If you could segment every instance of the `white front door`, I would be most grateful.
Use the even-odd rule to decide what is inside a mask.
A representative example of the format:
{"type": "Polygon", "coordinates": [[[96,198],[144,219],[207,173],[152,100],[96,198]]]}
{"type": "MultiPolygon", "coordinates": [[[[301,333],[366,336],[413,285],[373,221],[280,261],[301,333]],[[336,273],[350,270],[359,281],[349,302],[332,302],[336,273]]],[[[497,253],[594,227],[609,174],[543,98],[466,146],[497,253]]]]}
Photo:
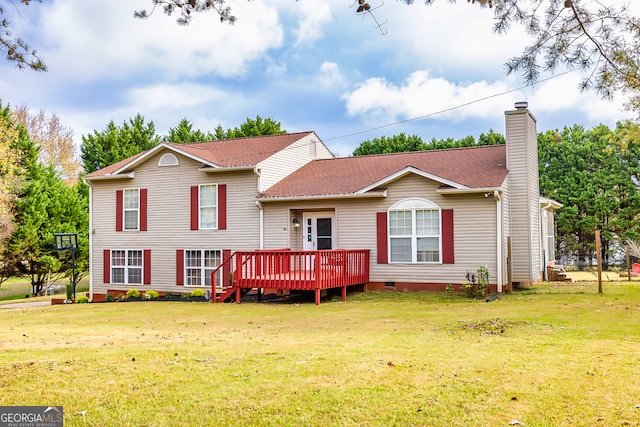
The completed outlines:
{"type": "Polygon", "coordinates": [[[303,250],[330,250],[335,248],[335,215],[331,212],[303,213],[303,250]]]}

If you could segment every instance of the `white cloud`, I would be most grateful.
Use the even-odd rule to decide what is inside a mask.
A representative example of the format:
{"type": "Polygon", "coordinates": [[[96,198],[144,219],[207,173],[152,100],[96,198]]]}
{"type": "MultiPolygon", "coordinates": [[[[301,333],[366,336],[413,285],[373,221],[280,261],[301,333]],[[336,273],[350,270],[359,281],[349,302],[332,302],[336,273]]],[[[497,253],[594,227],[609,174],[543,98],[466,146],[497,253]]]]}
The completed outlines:
{"type": "Polygon", "coordinates": [[[49,41],[46,54],[51,72],[56,73],[62,70],[72,70],[80,80],[92,80],[102,78],[121,78],[131,73],[142,74],[159,74],[165,78],[195,77],[212,74],[225,77],[241,76],[246,71],[247,63],[263,56],[270,49],[281,45],[283,37],[283,31],[278,21],[277,11],[261,1],[234,3],[234,12],[243,17],[235,25],[221,24],[215,13],[198,14],[189,26],[179,26],[175,21],[175,16],[170,17],[163,14],[161,9],[157,9],[151,17],[145,20],[133,19],[133,11],[150,6],[149,0],[111,0],[107,2],[89,2],[82,0],[67,0],[42,5],[39,25],[49,41]]]}
{"type": "Polygon", "coordinates": [[[295,14],[300,17],[298,27],[293,31],[296,37],[295,46],[308,46],[323,36],[322,31],[324,24],[333,21],[330,5],[324,2],[310,1],[302,1],[297,4],[290,7],[295,7],[295,14]]]}
{"type": "Polygon", "coordinates": [[[319,80],[321,85],[326,88],[342,88],[346,86],[346,80],[339,67],[335,62],[330,62],[326,61],[322,63],[320,69],[319,80]]]}
{"type": "Polygon", "coordinates": [[[428,71],[416,71],[411,74],[402,85],[396,85],[383,78],[372,78],[359,85],[354,91],[344,97],[349,115],[370,116],[378,120],[384,120],[393,121],[399,119],[412,118],[439,113],[432,118],[447,120],[457,120],[466,116],[481,117],[493,116],[504,104],[504,100],[487,99],[486,102],[477,104],[472,108],[447,110],[483,98],[508,91],[509,87],[505,81],[501,81],[490,83],[483,81],[469,83],[457,84],[440,77],[433,78],[428,71]]]}

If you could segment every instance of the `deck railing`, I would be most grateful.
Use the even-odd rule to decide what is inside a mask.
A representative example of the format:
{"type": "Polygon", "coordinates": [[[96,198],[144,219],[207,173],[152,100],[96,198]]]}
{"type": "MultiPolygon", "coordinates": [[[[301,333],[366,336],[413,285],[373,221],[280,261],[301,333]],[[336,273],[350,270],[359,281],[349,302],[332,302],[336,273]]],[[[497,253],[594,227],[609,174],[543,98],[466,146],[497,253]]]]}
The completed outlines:
{"type": "MultiPolygon", "coordinates": [[[[232,273],[231,287],[236,290],[255,288],[289,290],[311,290],[316,291],[316,302],[319,302],[320,290],[343,287],[343,296],[346,295],[346,286],[368,283],[369,277],[369,249],[344,250],[294,251],[279,249],[277,250],[241,251],[235,252],[233,259],[224,260],[230,264],[232,273]]],[[[212,275],[212,289],[215,289],[215,271],[212,275]]],[[[239,302],[240,292],[236,292],[236,297],[239,302]]]]}

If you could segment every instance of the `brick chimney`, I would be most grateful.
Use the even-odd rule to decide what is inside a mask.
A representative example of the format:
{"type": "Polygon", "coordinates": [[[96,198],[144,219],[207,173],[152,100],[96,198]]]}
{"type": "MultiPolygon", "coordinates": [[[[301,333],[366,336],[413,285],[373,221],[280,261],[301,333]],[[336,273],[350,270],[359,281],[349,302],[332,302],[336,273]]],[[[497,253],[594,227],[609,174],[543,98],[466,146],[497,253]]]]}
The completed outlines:
{"type": "Polygon", "coordinates": [[[512,279],[514,284],[527,285],[541,280],[543,267],[541,261],[539,180],[538,163],[536,118],[528,111],[528,102],[516,102],[514,110],[505,112],[506,130],[506,141],[508,180],[508,212],[509,224],[505,227],[506,234],[511,236],[511,262],[512,279]]]}

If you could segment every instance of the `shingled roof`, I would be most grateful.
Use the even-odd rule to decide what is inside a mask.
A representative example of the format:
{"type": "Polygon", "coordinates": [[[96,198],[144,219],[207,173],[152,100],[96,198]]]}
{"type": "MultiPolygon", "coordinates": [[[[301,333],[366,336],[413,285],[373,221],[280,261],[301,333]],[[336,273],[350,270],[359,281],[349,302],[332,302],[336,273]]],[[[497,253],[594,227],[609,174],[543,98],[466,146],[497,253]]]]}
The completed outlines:
{"type": "Polygon", "coordinates": [[[502,185],[507,175],[506,162],[506,145],[495,145],[467,148],[463,148],[353,157],[312,161],[270,188],[261,195],[262,199],[356,194],[378,183],[382,183],[405,170],[414,170],[454,188],[496,188],[502,185]]]}
{"type": "Polygon", "coordinates": [[[298,133],[282,134],[222,140],[184,144],[180,144],[165,142],[147,151],[133,156],[87,175],[87,179],[109,176],[109,175],[128,172],[130,168],[162,148],[167,148],[171,150],[188,156],[213,167],[237,167],[254,166],[297,141],[314,132],[308,131],[298,133]]]}

